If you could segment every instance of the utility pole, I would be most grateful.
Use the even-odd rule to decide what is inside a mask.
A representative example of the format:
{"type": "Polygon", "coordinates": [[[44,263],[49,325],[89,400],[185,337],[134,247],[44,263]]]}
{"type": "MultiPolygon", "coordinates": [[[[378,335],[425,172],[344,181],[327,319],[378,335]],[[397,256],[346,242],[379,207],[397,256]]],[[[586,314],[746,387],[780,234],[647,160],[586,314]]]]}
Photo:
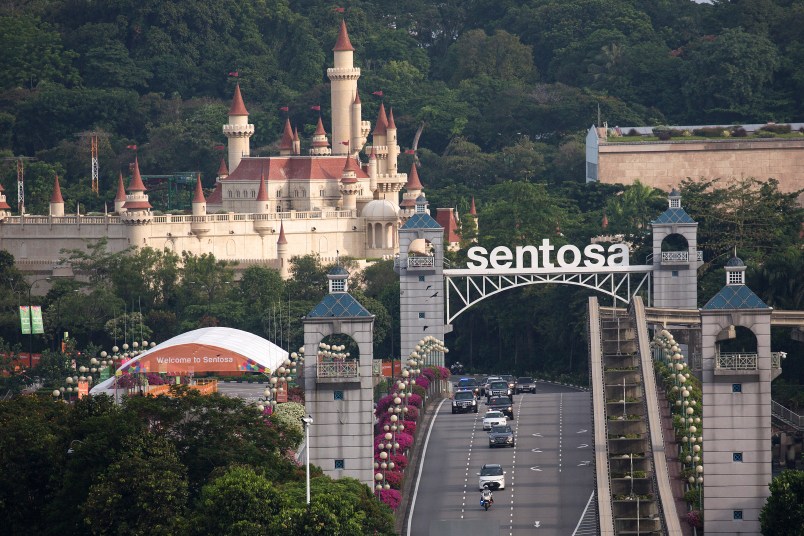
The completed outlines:
{"type": "Polygon", "coordinates": [[[98,133],[92,132],[90,137],[91,149],[91,170],[92,176],[91,189],[98,196],[99,190],[99,172],[98,149],[98,133]]]}
{"type": "Polygon", "coordinates": [[[23,215],[25,210],[24,189],[24,160],[32,161],[37,159],[33,157],[19,156],[13,156],[11,157],[5,157],[1,160],[8,161],[15,161],[17,170],[17,184],[18,206],[18,214],[23,215]]]}

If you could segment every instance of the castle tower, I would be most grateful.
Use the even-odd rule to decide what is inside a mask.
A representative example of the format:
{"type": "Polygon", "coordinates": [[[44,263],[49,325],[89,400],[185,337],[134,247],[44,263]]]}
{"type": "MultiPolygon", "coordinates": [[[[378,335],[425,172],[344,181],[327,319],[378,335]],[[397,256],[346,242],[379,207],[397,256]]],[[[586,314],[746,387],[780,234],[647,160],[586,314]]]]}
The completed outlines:
{"type": "MultiPolygon", "coordinates": [[[[431,335],[440,340],[444,340],[444,336],[452,327],[444,324],[445,292],[443,272],[444,254],[444,229],[429,215],[426,197],[421,193],[416,202],[415,213],[399,229],[399,255],[395,263],[395,271],[400,275],[400,336],[401,358],[406,359],[424,336],[431,335]]],[[[443,354],[440,363],[435,363],[443,366],[443,354]]]]}
{"type": "Polygon", "coordinates": [[[361,150],[367,140],[361,130],[362,124],[362,105],[358,90],[355,91],[355,97],[352,106],[352,116],[351,125],[352,129],[351,136],[351,143],[350,145],[353,150],[353,154],[357,153],[361,150]]]}
{"type": "Polygon", "coordinates": [[[374,146],[372,145],[370,154],[369,159],[368,169],[369,181],[369,188],[374,198],[374,199],[378,199],[378,194],[377,190],[378,186],[377,181],[378,168],[376,155],[374,146]]]}
{"type": "Polygon", "coordinates": [[[381,102],[374,130],[372,134],[372,147],[377,159],[378,174],[382,175],[387,174],[388,163],[387,132],[388,119],[384,108],[384,104],[381,102]]]}
{"type": "Polygon", "coordinates": [[[704,459],[703,488],[705,500],[704,527],[706,534],[760,534],[759,514],[769,494],[768,485],[772,478],[772,454],[768,443],[771,436],[771,382],[781,371],[779,363],[775,364],[771,350],[771,309],[744,284],[745,263],[736,256],[726,263],[726,284],[701,310],[703,417],[703,445],[704,459]],[[739,343],[732,342],[737,333],[740,327],[739,343]]]}
{"type": "Polygon", "coordinates": [[[282,137],[280,141],[279,147],[280,151],[279,152],[280,156],[291,156],[293,153],[293,148],[294,144],[293,139],[293,132],[290,123],[289,118],[286,118],[282,137]]]}
{"type": "Polygon", "coordinates": [[[390,175],[396,175],[398,171],[398,164],[397,162],[400,148],[399,148],[397,140],[397,128],[394,121],[393,113],[393,109],[390,109],[388,119],[388,124],[386,130],[386,144],[388,148],[387,159],[387,173],[390,175]]]}
{"type": "MultiPolygon", "coordinates": [[[[357,82],[360,76],[360,69],[354,67],[353,48],[349,39],[345,21],[342,21],[334,49],[334,67],[327,69],[327,75],[331,82],[332,136],[332,153],[336,155],[348,153],[350,146],[342,145],[344,141],[351,141],[352,135],[352,108],[357,92],[357,82]]],[[[360,147],[353,147],[355,151],[360,147]]]]}
{"type": "Polygon", "coordinates": [[[254,124],[248,124],[248,114],[242,98],[239,83],[236,86],[232,103],[229,112],[229,123],[223,126],[223,132],[228,140],[228,148],[229,166],[231,171],[235,170],[241,161],[242,157],[250,155],[250,138],[254,133],[254,124]]]}
{"type": "Polygon", "coordinates": [[[146,239],[147,235],[146,230],[148,224],[152,222],[151,206],[141,177],[137,158],[135,156],[132,178],[129,184],[128,193],[126,197],[126,201],[123,207],[125,211],[121,216],[122,222],[129,226],[127,233],[129,237],[129,244],[140,247],[146,244],[146,239]]]}
{"type": "Polygon", "coordinates": [[[119,175],[118,187],[116,195],[114,201],[114,211],[119,215],[123,214],[126,210],[124,207],[127,199],[124,185],[122,171],[119,175]]]}
{"type": "Polygon", "coordinates": [[[197,177],[194,195],[192,202],[192,213],[191,232],[197,236],[205,234],[209,232],[211,228],[211,223],[207,221],[206,214],[206,200],[204,196],[202,186],[200,174],[197,177]]]}
{"type": "Polygon", "coordinates": [[[0,222],[11,216],[11,208],[7,202],[6,198],[2,184],[0,184],[0,222]]]}
{"type": "Polygon", "coordinates": [[[221,161],[218,172],[217,171],[216,181],[218,181],[227,178],[229,174],[228,168],[227,168],[225,160],[222,157],[221,161]]]}
{"type": "Polygon", "coordinates": [[[310,155],[315,156],[323,156],[330,155],[332,152],[329,147],[329,143],[326,132],[323,125],[321,117],[319,116],[316,130],[312,138],[311,143],[310,155]]]}
{"type": "Polygon", "coordinates": [[[294,127],[293,134],[293,154],[296,155],[300,155],[301,153],[300,147],[301,149],[300,139],[298,133],[298,128],[294,127]]]}
{"type": "Polygon", "coordinates": [[[339,265],[328,273],[329,292],[313,310],[303,319],[305,356],[304,369],[305,407],[315,421],[309,426],[310,442],[310,462],[322,468],[325,474],[333,478],[352,477],[369,486],[373,486],[373,422],[373,378],[372,373],[374,316],[348,293],[348,273],[339,265]],[[348,341],[349,352],[341,351],[335,356],[319,345],[329,336],[335,336],[348,341]]]}
{"type": "Polygon", "coordinates": [[[416,165],[414,162],[408,175],[408,180],[405,186],[406,191],[403,195],[403,199],[400,205],[402,218],[409,218],[415,213],[416,205],[416,200],[422,193],[423,187],[420,181],[416,165]]]}
{"type": "Polygon", "coordinates": [[[342,208],[345,210],[356,210],[356,198],[359,188],[357,177],[357,173],[360,169],[355,158],[347,154],[345,165],[343,169],[342,176],[340,183],[340,192],[342,196],[343,204],[342,208]]]}
{"type": "Polygon", "coordinates": [[[272,220],[268,219],[267,215],[271,212],[270,207],[270,202],[264,174],[261,170],[260,183],[256,198],[254,212],[253,216],[254,220],[253,222],[254,230],[262,237],[274,231],[272,220]]]}
{"type": "Polygon", "coordinates": [[[280,225],[279,236],[277,242],[277,256],[280,262],[280,274],[283,279],[288,279],[290,276],[290,257],[288,253],[288,241],[285,234],[283,223],[281,220],[280,225]]]}
{"type": "Polygon", "coordinates": [[[61,193],[58,175],[55,175],[53,191],[50,201],[50,217],[62,217],[65,215],[64,206],[64,201],[61,193]]]}
{"type": "Polygon", "coordinates": [[[697,309],[697,269],[703,261],[698,257],[697,242],[697,224],[681,206],[681,194],[674,188],[668,196],[669,208],[651,223],[653,239],[653,261],[654,307],[684,309],[697,309]]]}

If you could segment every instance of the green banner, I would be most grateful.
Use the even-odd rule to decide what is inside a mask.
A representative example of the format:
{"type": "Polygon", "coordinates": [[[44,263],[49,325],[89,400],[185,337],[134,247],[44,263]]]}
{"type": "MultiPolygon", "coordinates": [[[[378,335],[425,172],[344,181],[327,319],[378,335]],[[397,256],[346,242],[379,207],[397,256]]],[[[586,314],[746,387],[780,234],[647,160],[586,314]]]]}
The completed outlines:
{"type": "Polygon", "coordinates": [[[27,306],[19,306],[20,313],[21,329],[21,334],[31,334],[31,321],[29,307],[27,306]]]}
{"type": "Polygon", "coordinates": [[[100,381],[103,381],[107,379],[111,376],[110,367],[102,367],[100,371],[100,381]]]}
{"type": "Polygon", "coordinates": [[[31,318],[32,334],[43,334],[44,332],[41,306],[31,306],[31,318]]]}

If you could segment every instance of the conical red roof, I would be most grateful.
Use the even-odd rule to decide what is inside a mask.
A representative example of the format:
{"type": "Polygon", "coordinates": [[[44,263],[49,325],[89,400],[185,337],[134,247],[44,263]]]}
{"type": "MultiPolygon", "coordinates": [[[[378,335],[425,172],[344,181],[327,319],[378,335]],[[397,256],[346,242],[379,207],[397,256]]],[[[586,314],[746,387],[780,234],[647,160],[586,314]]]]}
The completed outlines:
{"type": "Polygon", "coordinates": [[[119,201],[126,202],[126,194],[124,184],[122,171],[119,175],[119,180],[117,192],[115,197],[115,201],[119,201]]]}
{"type": "Polygon", "coordinates": [[[349,39],[348,32],[346,27],[345,20],[342,20],[337,39],[335,45],[333,49],[335,51],[355,51],[349,39]]]}
{"type": "Polygon", "coordinates": [[[219,176],[228,176],[229,173],[226,164],[225,160],[221,157],[221,161],[217,174],[219,176]]]}
{"type": "Polygon", "coordinates": [[[470,210],[470,214],[474,216],[478,215],[477,214],[475,204],[475,199],[476,198],[472,197],[470,210]]]}
{"type": "Polygon", "coordinates": [[[247,116],[249,115],[244,104],[241,93],[239,83],[236,86],[231,106],[229,112],[229,116],[247,116]]]}
{"type": "Polygon", "coordinates": [[[289,119],[286,119],[283,135],[280,141],[280,149],[285,150],[291,150],[293,142],[293,134],[289,119]]]}
{"type": "Polygon", "coordinates": [[[606,214],[604,212],[602,220],[602,228],[605,229],[608,227],[609,222],[606,214]]]}
{"type": "Polygon", "coordinates": [[[264,173],[261,173],[260,183],[256,200],[259,201],[269,201],[269,197],[267,191],[264,173]]]}
{"type": "Polygon", "coordinates": [[[325,131],[321,117],[319,115],[317,126],[314,135],[319,136],[326,135],[326,131],[325,131]]]}
{"type": "Polygon", "coordinates": [[[58,175],[55,175],[53,191],[50,201],[50,203],[59,203],[63,204],[64,202],[61,192],[60,187],[58,175]]]}
{"type": "Polygon", "coordinates": [[[193,199],[191,203],[206,203],[206,200],[204,196],[202,187],[200,173],[197,177],[197,180],[193,199]]]}
{"type": "Polygon", "coordinates": [[[394,121],[393,112],[392,107],[389,112],[387,129],[395,129],[397,128],[394,121]]]}
{"type": "Polygon", "coordinates": [[[321,117],[319,116],[317,125],[316,130],[314,134],[314,138],[312,142],[312,147],[328,147],[329,143],[326,132],[323,125],[321,117]]]}
{"type": "Polygon", "coordinates": [[[359,91],[356,90],[356,96],[355,94],[354,104],[361,104],[361,101],[359,95],[359,91]]]}
{"type": "Polygon", "coordinates": [[[299,128],[295,127],[293,129],[293,141],[300,141],[300,139],[298,133],[298,129],[299,128]]]}
{"type": "Polygon", "coordinates": [[[288,243],[288,242],[285,235],[283,224],[283,222],[280,222],[280,229],[279,236],[277,242],[278,245],[284,245],[288,243]]]}
{"type": "MultiPolygon", "coordinates": [[[[345,175],[349,172],[354,172],[356,173],[362,171],[360,167],[355,158],[354,159],[351,155],[347,155],[345,164],[343,170],[343,174],[345,175]]],[[[351,184],[357,182],[356,177],[348,177],[344,176],[341,180],[342,183],[351,184]]]]}
{"type": "MultiPolygon", "coordinates": [[[[0,210],[10,210],[11,208],[6,201],[2,200],[1,202],[0,200],[0,210]]],[[[4,192],[4,187],[0,183],[0,193],[4,192]]]]}
{"type": "Polygon", "coordinates": [[[135,159],[132,175],[132,178],[129,184],[128,191],[131,192],[143,192],[147,190],[143,184],[139,168],[137,156],[135,159]]]}
{"type": "Polygon", "coordinates": [[[388,119],[384,108],[384,104],[381,103],[377,119],[375,128],[373,134],[376,135],[386,135],[387,131],[388,123],[388,119]]]}
{"type": "Polygon", "coordinates": [[[420,181],[415,163],[413,163],[411,167],[411,171],[408,175],[408,181],[406,184],[406,188],[408,191],[415,190],[422,190],[422,185],[420,181]]]}

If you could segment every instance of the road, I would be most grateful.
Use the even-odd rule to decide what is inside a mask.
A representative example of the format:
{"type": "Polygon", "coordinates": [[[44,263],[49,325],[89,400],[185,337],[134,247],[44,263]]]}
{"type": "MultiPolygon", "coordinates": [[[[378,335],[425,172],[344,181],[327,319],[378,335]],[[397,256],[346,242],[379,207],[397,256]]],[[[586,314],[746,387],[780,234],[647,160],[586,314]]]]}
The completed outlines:
{"type": "Polygon", "coordinates": [[[514,448],[488,448],[487,433],[482,430],[483,397],[478,414],[451,414],[450,400],[444,401],[435,417],[423,458],[421,474],[414,495],[406,534],[410,536],[537,535],[572,535],[592,494],[594,483],[590,394],[573,388],[538,382],[536,394],[524,393],[514,397],[516,419],[512,422],[516,443],[514,448]],[[494,492],[494,504],[487,512],[479,505],[478,472],[484,463],[500,463],[506,471],[506,489],[494,492]]]}

